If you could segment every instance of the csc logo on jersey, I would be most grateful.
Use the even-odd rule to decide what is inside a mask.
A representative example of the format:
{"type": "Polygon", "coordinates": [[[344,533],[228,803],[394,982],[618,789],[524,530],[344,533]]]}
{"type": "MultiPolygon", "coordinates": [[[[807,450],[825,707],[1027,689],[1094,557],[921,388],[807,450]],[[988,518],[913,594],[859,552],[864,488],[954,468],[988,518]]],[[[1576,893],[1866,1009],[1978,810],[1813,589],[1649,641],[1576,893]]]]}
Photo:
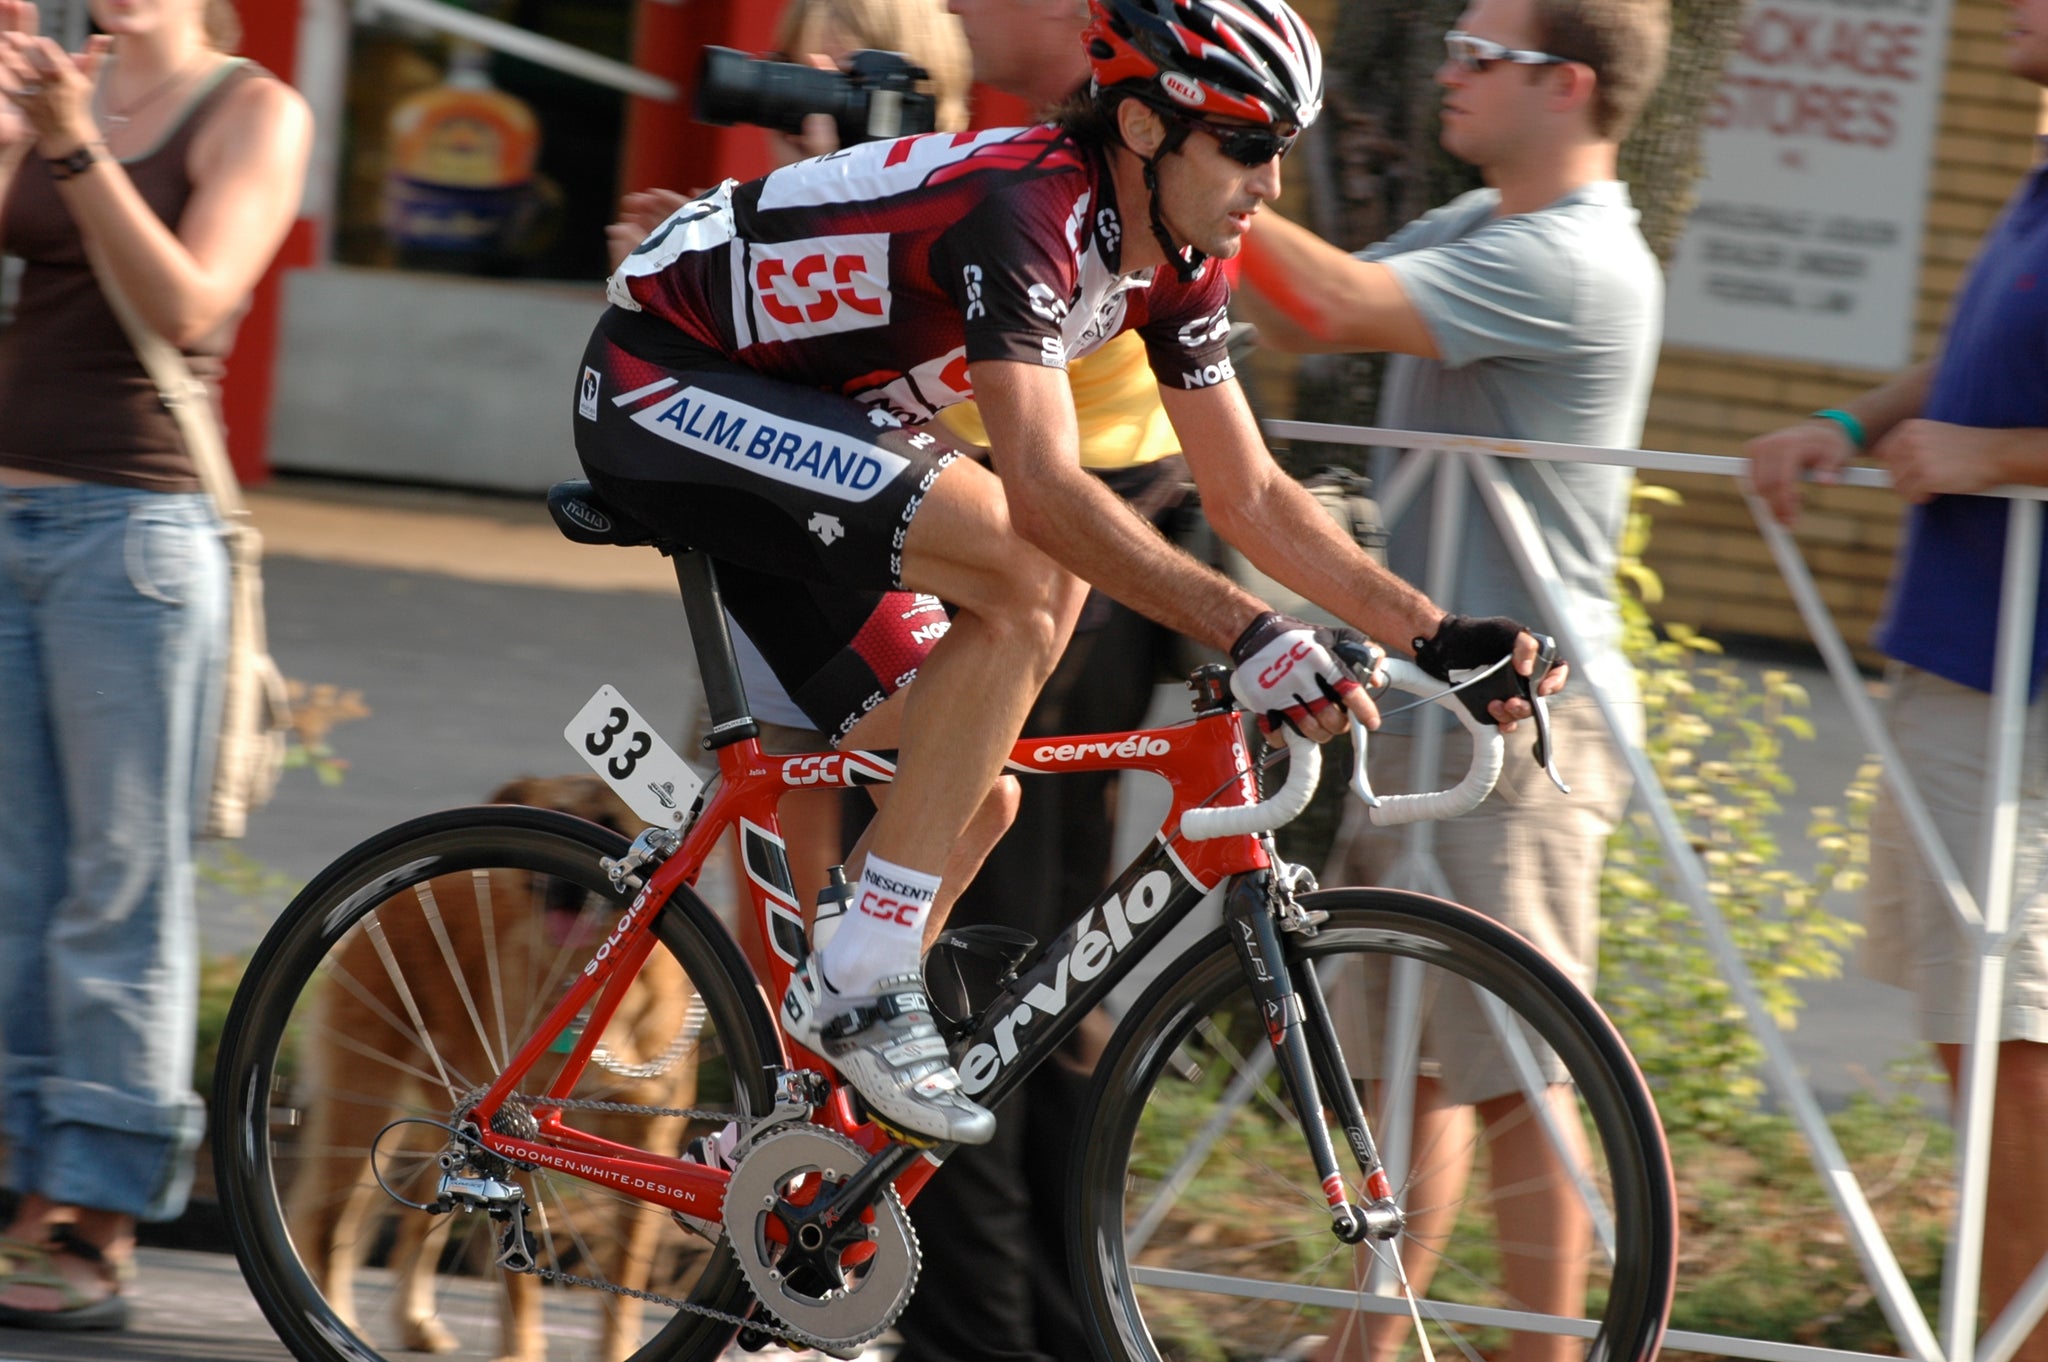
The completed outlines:
{"type": "Polygon", "coordinates": [[[1042,282],[1033,282],[1027,290],[1027,300],[1032,313],[1056,325],[1065,321],[1069,311],[1069,306],[1066,300],[1059,297],[1052,287],[1042,282]]]}
{"type": "Polygon", "coordinates": [[[1227,336],[1230,326],[1227,307],[1220,309],[1213,314],[1195,319],[1180,328],[1177,337],[1180,344],[1187,349],[1193,350],[1221,339],[1227,336]]]}
{"type": "Polygon", "coordinates": [[[887,233],[868,233],[818,237],[778,243],[751,243],[747,249],[746,275],[753,328],[757,341],[786,341],[886,325],[891,311],[887,233]]]}

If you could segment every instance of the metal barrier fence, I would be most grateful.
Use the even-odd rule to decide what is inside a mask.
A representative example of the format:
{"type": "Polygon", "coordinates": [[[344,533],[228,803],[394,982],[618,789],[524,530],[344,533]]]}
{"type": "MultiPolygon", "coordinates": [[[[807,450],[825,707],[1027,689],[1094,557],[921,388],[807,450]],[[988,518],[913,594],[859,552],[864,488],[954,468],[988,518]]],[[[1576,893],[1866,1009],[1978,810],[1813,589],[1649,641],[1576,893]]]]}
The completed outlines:
{"type": "MultiPolygon", "coordinates": [[[[1763,1050],[1769,1079],[1808,1142],[1819,1178],[1844,1221],[1867,1280],[1907,1355],[1925,1362],[2007,1362],[2048,1309],[2048,1258],[2044,1258],[2000,1317],[1979,1338],[1977,1324],[1998,1029],[2006,956],[2026,923],[2013,909],[2019,785],[2041,548],[2041,505],[2048,488],[2003,487],[1986,494],[2010,498],[1985,797],[1988,831],[1975,878],[1967,883],[1885,729],[1795,542],[1745,486],[1744,497],[1864,740],[1878,757],[1917,843],[1943,884],[1953,912],[1980,945],[1971,1042],[1966,1046],[1957,1106],[1959,1162],[1957,1208],[1945,1268],[1938,1332],[1917,1302],[1866,1197],[1747,970],[1684,829],[1612,697],[1586,677],[1573,680],[1591,690],[1635,781],[1635,799],[1648,810],[1672,871],[1763,1050]]],[[[1568,656],[1590,656],[1564,602],[1560,574],[1532,514],[1498,460],[1595,463],[1649,472],[1680,472],[1740,479],[1746,463],[1730,457],[1592,447],[1269,420],[1267,434],[1278,439],[1408,450],[1377,494],[1389,523],[1432,481],[1433,553],[1422,587],[1439,600],[1454,592],[1454,548],[1467,494],[1476,490],[1568,656]]],[[[1814,1362],[1873,1354],[1674,1330],[1667,1346],[1771,1362],[1814,1362]]],[[[1424,724],[1414,753],[1417,771],[1435,769],[1442,729],[1424,724]]],[[[1410,828],[1409,855],[1433,867],[1427,822],[1410,828]]],[[[1843,483],[1887,487],[1882,471],[1845,469],[1843,483]]]]}

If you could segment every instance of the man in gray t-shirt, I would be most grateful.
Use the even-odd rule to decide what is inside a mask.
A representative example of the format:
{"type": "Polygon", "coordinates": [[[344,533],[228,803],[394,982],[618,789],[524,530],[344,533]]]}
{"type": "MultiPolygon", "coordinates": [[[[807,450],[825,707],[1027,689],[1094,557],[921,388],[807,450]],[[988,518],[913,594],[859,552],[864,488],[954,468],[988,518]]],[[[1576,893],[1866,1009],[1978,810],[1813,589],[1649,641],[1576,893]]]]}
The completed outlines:
{"type": "MultiPolygon", "coordinates": [[[[1284,220],[1261,212],[1243,255],[1244,309],[1264,343],[1291,350],[1392,352],[1378,416],[1385,427],[1622,448],[1638,445],[1660,341],[1662,278],[1616,170],[1616,147],[1661,75],[1668,34],[1666,0],[1472,0],[1446,42],[1442,144],[1480,169],[1487,186],[1443,206],[1354,258],[1284,220]]],[[[1547,784],[1524,742],[1513,740],[1497,794],[1473,814],[1433,829],[1437,874],[1422,885],[1501,919],[1541,947],[1591,992],[1597,948],[1598,883],[1607,840],[1629,797],[1627,772],[1583,681],[1595,681],[1636,717],[1634,678],[1621,654],[1612,576],[1631,480],[1626,468],[1506,459],[1497,464],[1531,510],[1562,576],[1569,612],[1587,653],[1570,659],[1581,682],[1551,701],[1569,797],[1547,784]]],[[[1419,1081],[1412,1149],[1467,1149],[1468,1107],[1486,1124],[1504,1278],[1524,1309],[1579,1314],[1595,1243],[1586,1213],[1483,1019],[1469,1006],[1435,1008],[1424,1019],[1429,1078],[1419,1081]]],[[[1469,489],[1452,556],[1456,583],[1439,597],[1461,614],[1547,620],[1476,490],[1469,489]]],[[[1388,883],[1397,876],[1403,837],[1349,818],[1325,878],[1330,883],[1388,883]]],[[[1409,1235],[1428,1243],[1432,1211],[1461,1203],[1470,1154],[1411,1169],[1409,1235]]],[[[1389,566],[1416,583],[1430,582],[1432,498],[1425,492],[1390,527],[1389,566]]],[[[1360,1318],[1345,1322],[1315,1355],[1322,1360],[1391,1356],[1406,1325],[1360,1318]]],[[[1376,790],[1408,789],[1413,748],[1394,720],[1374,742],[1376,790]]],[[[1573,1339],[1518,1331],[1510,1344],[1510,1362],[1553,1362],[1577,1354],[1573,1339]]],[[[1346,1055],[1361,1078],[1374,1078],[1372,1046],[1346,1035],[1346,1055]]],[[[1462,740],[1452,737],[1436,787],[1455,781],[1467,758],[1462,740]]],[[[1426,1253],[1403,1257],[1419,1293],[1433,1266],[1426,1253]]]]}
{"type": "MultiPolygon", "coordinates": [[[[1498,188],[1478,189],[1417,220],[1357,258],[1384,265],[1435,341],[1437,358],[1396,353],[1388,364],[1378,420],[1390,428],[1629,448],[1639,444],[1661,333],[1662,272],[1641,236],[1625,185],[1607,178],[1578,185],[1536,210],[1503,216],[1498,188]]],[[[1613,466],[1510,460],[1499,464],[1532,511],[1555,560],[1589,654],[1571,659],[1579,673],[1632,697],[1633,681],[1618,654],[1619,618],[1611,597],[1615,552],[1626,515],[1630,470],[1613,466]]],[[[1451,599],[1460,613],[1545,618],[1490,516],[1475,498],[1468,502],[1451,599]]],[[[1390,567],[1419,584],[1427,579],[1430,510],[1428,497],[1418,497],[1391,528],[1390,567]]]]}

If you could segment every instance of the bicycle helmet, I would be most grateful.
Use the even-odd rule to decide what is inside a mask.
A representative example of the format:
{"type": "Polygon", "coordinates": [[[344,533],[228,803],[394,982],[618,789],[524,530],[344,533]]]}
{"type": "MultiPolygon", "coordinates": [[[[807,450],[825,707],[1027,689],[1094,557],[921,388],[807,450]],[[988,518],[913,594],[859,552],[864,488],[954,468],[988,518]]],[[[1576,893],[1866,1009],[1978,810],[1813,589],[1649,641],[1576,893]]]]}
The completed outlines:
{"type": "Polygon", "coordinates": [[[1084,36],[1097,91],[1122,90],[1184,113],[1230,117],[1263,124],[1290,122],[1306,129],[1320,114],[1323,92],[1321,49],[1308,25],[1282,0],[1090,0],[1092,20],[1084,36]]]}
{"type": "Polygon", "coordinates": [[[1142,158],[1152,233],[1183,282],[1198,276],[1207,257],[1191,247],[1179,247],[1165,226],[1158,205],[1156,163],[1181,147],[1191,130],[1188,118],[1221,117],[1268,125],[1288,122],[1305,129],[1321,112],[1323,87],[1320,47],[1308,25],[1282,0],[1089,0],[1092,19],[1083,36],[1097,97],[1123,93],[1169,113],[1167,136],[1153,156],[1142,158]]]}

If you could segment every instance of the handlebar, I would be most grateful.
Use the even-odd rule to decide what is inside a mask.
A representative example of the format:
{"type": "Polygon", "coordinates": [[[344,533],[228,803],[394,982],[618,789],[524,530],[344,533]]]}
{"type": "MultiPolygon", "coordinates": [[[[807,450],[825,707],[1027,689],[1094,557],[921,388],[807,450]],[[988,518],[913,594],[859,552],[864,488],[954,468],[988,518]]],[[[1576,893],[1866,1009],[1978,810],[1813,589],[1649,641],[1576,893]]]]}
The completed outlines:
{"type": "Polygon", "coordinates": [[[1396,688],[1425,696],[1434,696],[1438,704],[1458,717],[1472,737],[1474,755],[1460,784],[1445,790],[1376,797],[1371,788],[1366,771],[1368,731],[1355,715],[1350,719],[1353,748],[1352,789],[1366,805],[1369,819],[1377,826],[1396,826],[1414,822],[1457,817],[1477,807],[1492,791],[1504,766],[1505,738],[1498,728],[1477,718],[1455,695],[1444,693],[1442,683],[1408,661],[1391,657],[1382,665],[1391,689],[1396,688]]]}
{"type": "Polygon", "coordinates": [[[1285,733],[1289,754],[1289,773],[1280,790],[1267,800],[1247,805],[1216,809],[1193,809],[1182,815],[1180,824],[1181,836],[1192,841],[1261,833],[1277,829],[1300,815],[1306,808],[1321,778],[1321,745],[1289,729],[1285,733]]]}
{"type": "MultiPolygon", "coordinates": [[[[1353,749],[1352,789],[1367,806],[1369,820],[1381,827],[1461,816],[1479,805],[1492,791],[1504,767],[1505,737],[1496,726],[1476,716],[1456,694],[1411,662],[1390,656],[1379,664],[1390,688],[1428,697],[1458,717],[1473,738],[1473,758],[1463,779],[1450,789],[1388,796],[1375,796],[1366,773],[1368,731],[1354,715],[1350,720],[1353,749]]],[[[1290,758],[1287,780],[1270,799],[1246,806],[1190,810],[1181,817],[1180,836],[1192,840],[1259,834],[1285,825],[1304,812],[1320,780],[1321,746],[1290,729],[1285,734],[1290,758]]],[[[1539,738],[1539,759],[1560,789],[1568,789],[1556,772],[1546,708],[1541,699],[1533,699],[1539,738]]]]}

